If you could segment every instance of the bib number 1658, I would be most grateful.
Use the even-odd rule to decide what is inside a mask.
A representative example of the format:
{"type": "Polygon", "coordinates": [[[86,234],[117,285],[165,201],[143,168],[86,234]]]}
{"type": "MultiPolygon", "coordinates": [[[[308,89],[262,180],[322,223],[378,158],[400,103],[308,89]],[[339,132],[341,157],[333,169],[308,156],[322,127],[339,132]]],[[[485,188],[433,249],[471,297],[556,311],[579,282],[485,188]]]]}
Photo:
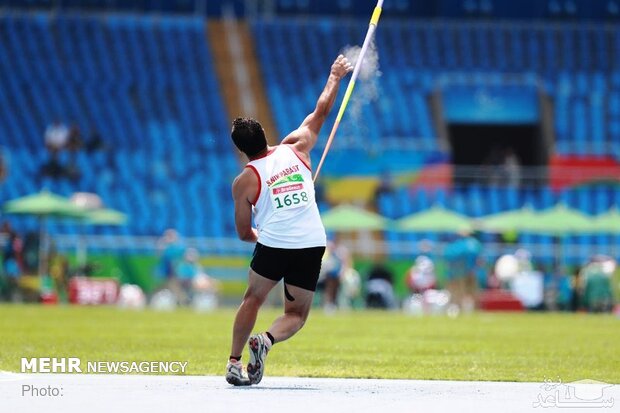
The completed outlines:
{"type": "Polygon", "coordinates": [[[276,204],[276,209],[297,205],[308,202],[308,194],[304,191],[300,192],[289,194],[282,196],[277,196],[273,198],[276,204]]]}

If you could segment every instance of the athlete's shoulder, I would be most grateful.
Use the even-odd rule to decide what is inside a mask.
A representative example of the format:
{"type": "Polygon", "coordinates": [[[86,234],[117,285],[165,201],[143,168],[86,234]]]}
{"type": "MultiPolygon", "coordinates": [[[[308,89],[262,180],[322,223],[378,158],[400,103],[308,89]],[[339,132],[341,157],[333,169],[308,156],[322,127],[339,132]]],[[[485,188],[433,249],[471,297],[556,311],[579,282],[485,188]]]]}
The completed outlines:
{"type": "Polygon", "coordinates": [[[248,165],[235,177],[232,184],[233,190],[246,186],[251,183],[254,178],[254,172],[252,171],[256,169],[251,166],[252,165],[248,165]]]}
{"type": "Polygon", "coordinates": [[[243,185],[249,183],[253,181],[260,176],[259,175],[256,167],[248,163],[238,175],[234,178],[233,183],[233,187],[243,185]]]}
{"type": "Polygon", "coordinates": [[[311,165],[311,161],[310,154],[298,149],[294,144],[287,144],[282,146],[287,146],[298,159],[304,164],[307,169],[312,170],[311,165]]]}
{"type": "Polygon", "coordinates": [[[233,181],[232,186],[232,190],[233,198],[243,198],[250,199],[250,194],[253,198],[253,195],[256,191],[256,187],[260,187],[260,177],[256,169],[252,165],[247,165],[241,172],[233,181]]]}

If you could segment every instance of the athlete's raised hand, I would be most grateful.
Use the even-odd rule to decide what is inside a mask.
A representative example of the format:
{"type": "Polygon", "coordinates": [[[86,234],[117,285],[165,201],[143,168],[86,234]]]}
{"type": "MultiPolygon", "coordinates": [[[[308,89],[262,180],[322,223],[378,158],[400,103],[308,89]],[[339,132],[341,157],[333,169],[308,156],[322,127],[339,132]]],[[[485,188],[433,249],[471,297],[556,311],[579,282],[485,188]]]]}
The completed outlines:
{"type": "Polygon", "coordinates": [[[344,55],[340,54],[336,59],[332,65],[331,70],[331,74],[335,76],[339,79],[343,78],[347,74],[353,70],[353,66],[344,55]]]}

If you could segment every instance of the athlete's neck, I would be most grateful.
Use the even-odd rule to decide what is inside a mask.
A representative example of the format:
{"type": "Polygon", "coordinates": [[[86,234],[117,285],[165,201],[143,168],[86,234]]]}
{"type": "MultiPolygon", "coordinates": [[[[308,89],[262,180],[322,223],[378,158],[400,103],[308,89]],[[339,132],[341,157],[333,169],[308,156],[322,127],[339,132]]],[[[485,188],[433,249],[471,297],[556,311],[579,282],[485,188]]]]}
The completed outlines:
{"type": "Polygon", "coordinates": [[[257,159],[259,159],[266,156],[272,148],[273,147],[267,146],[265,149],[255,155],[251,157],[248,157],[250,161],[257,159]]]}

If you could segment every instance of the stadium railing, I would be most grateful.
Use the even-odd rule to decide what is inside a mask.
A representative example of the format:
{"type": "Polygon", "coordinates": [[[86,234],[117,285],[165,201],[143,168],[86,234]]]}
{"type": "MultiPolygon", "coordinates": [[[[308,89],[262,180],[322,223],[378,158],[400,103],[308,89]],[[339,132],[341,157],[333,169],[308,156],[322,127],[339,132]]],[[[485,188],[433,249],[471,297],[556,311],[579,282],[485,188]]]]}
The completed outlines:
{"type": "MultiPolygon", "coordinates": [[[[485,258],[496,258],[503,254],[513,252],[518,248],[524,248],[530,251],[535,259],[542,261],[553,261],[560,255],[565,262],[578,263],[595,254],[604,254],[616,257],[620,255],[620,244],[612,243],[605,245],[585,245],[571,242],[569,237],[552,245],[540,242],[521,242],[514,244],[510,244],[494,242],[484,242],[482,254],[485,258]]],[[[59,234],[54,236],[54,245],[60,252],[73,253],[83,244],[88,245],[90,253],[109,253],[127,252],[156,255],[159,237],[119,236],[110,237],[106,236],[92,235],[81,237],[59,234]]],[[[394,240],[378,240],[371,237],[359,237],[355,239],[346,239],[342,241],[350,250],[354,254],[359,257],[376,257],[381,254],[395,258],[412,258],[423,252],[419,241],[394,240]]],[[[196,238],[188,237],[181,240],[187,248],[195,248],[204,256],[249,256],[254,246],[232,238],[196,238]]],[[[441,257],[448,243],[443,241],[432,241],[433,248],[432,253],[436,256],[441,257]]]]}

